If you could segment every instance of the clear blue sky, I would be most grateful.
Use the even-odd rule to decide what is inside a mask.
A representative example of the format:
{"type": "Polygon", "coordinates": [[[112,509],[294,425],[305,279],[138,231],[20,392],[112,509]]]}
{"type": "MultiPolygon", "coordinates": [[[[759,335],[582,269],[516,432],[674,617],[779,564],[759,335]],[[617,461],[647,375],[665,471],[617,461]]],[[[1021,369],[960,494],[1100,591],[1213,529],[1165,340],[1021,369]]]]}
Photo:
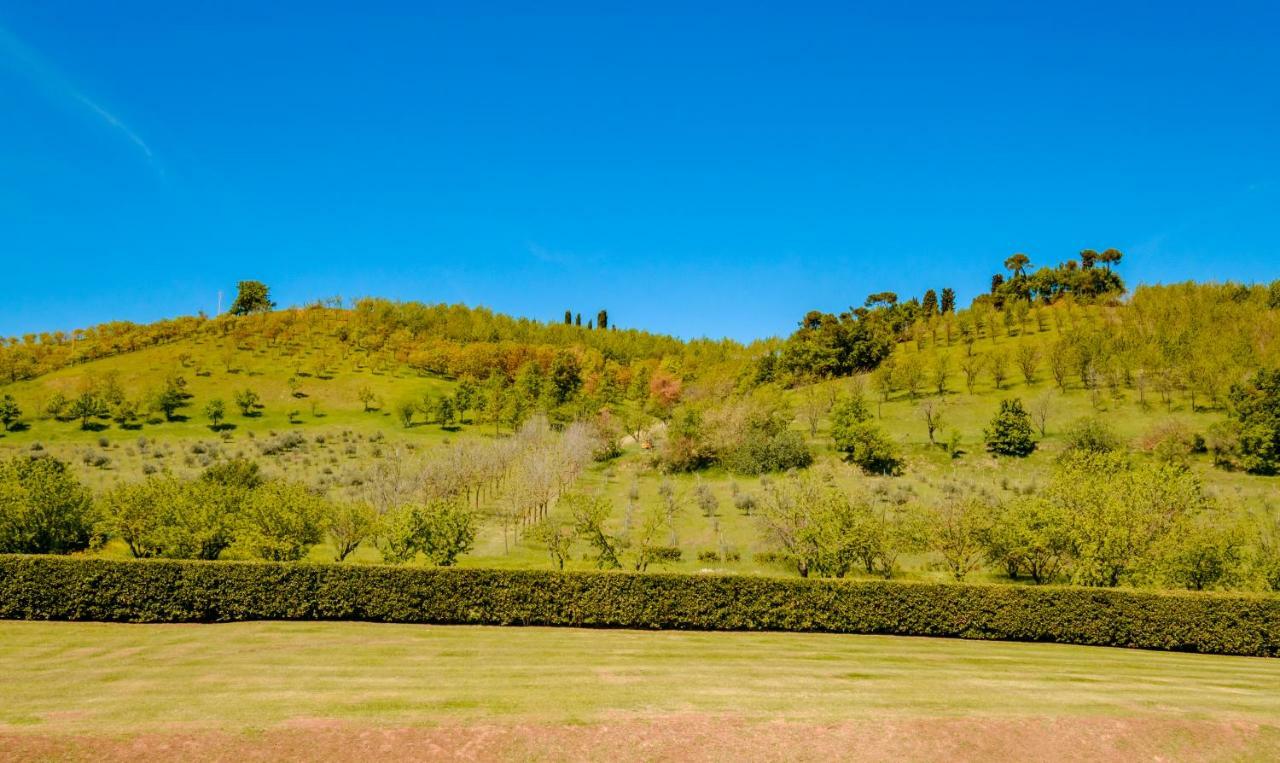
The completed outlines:
{"type": "Polygon", "coordinates": [[[1023,250],[1037,263],[1055,263],[1085,248],[1121,247],[1130,283],[1194,279],[1280,279],[1280,3],[872,3],[634,3],[631,10],[602,10],[603,4],[427,2],[87,2],[0,0],[0,258],[7,287],[0,299],[0,334],[208,311],[240,278],[264,279],[284,305],[337,294],[480,304],[515,314],[558,320],[567,306],[588,315],[606,306],[617,323],[684,335],[753,337],[787,333],[807,308],[839,310],[885,288],[907,295],[950,284],[966,303],[1006,255],[1023,250]]]}

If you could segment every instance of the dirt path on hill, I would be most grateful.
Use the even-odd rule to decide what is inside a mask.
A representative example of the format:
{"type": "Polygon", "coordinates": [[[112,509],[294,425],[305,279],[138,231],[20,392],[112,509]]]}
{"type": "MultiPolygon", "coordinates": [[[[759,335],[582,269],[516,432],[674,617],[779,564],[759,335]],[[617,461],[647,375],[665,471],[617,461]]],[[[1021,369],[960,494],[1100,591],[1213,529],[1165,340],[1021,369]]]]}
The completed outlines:
{"type": "Polygon", "coordinates": [[[523,760],[698,761],[946,760],[950,761],[1257,760],[1280,759],[1280,728],[1242,721],[1169,720],[1157,718],[998,718],[976,717],[863,720],[833,724],[759,723],[721,716],[677,715],[586,724],[464,724],[419,728],[386,728],[320,720],[301,720],[257,732],[179,731],[119,736],[82,736],[0,730],[0,758],[7,761],[66,760],[120,761],[182,759],[253,761],[297,760],[462,761],[523,760]]]}

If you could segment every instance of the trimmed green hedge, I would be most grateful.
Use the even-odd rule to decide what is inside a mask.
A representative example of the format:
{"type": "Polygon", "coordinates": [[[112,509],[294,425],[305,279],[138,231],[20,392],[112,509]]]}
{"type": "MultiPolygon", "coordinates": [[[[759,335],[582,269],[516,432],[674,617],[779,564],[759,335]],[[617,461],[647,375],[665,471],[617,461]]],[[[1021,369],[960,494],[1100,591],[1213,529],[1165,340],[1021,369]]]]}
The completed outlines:
{"type": "Polygon", "coordinates": [[[737,576],[400,568],[373,566],[174,561],[114,561],[46,556],[0,556],[0,618],[145,622],[212,622],[277,619],[729,630],[822,631],[1036,641],[1262,656],[1280,656],[1280,597],[1225,594],[1161,593],[1108,589],[806,580],[737,576]]]}

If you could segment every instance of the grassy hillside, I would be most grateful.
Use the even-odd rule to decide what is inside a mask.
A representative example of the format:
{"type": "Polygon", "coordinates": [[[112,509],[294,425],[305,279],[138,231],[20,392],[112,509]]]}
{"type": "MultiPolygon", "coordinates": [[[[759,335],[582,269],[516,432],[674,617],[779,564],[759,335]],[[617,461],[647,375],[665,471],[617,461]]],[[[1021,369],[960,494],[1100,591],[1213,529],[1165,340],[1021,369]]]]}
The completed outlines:
{"type": "MultiPolygon", "coordinates": [[[[39,449],[68,461],[85,482],[99,490],[161,470],[189,476],[222,459],[242,456],[259,461],[268,473],[306,482],[341,498],[373,468],[398,453],[431,460],[459,442],[493,442],[511,430],[474,412],[450,427],[424,423],[421,414],[406,428],[392,410],[404,402],[450,394],[459,382],[432,369],[487,368],[508,378],[565,350],[581,359],[583,384],[576,416],[608,407],[616,418],[644,421],[642,441],[623,437],[621,457],[589,466],[566,490],[599,492],[613,504],[612,529],[622,536],[634,530],[646,510],[661,503],[660,486],[668,483],[677,509],[663,539],[682,550],[683,559],[656,567],[789,574],[788,568],[756,555],[771,550],[762,538],[757,519],[734,507],[737,494],[762,496],[771,477],[735,476],[716,466],[695,474],[664,475],[654,466],[649,441],[661,443],[664,429],[654,402],[667,388],[637,384],[632,378],[669,368],[675,389],[694,406],[713,406],[751,387],[752,364],[769,342],[752,353],[712,343],[681,343],[630,332],[589,332],[573,326],[535,326],[447,310],[429,319],[383,304],[392,317],[369,318],[369,311],[283,311],[222,326],[214,323],[132,349],[117,341],[115,351],[82,362],[48,363],[53,370],[0,386],[25,412],[23,425],[0,437],[0,456],[39,449]],[[150,411],[129,427],[98,418],[89,429],[40,414],[57,394],[71,399],[87,388],[115,384],[128,398],[143,401],[175,375],[183,378],[188,401],[171,420],[150,411]],[[232,402],[243,389],[253,389],[263,407],[244,417],[232,402]],[[226,423],[215,432],[202,410],[214,398],[226,404],[226,423]],[[604,403],[603,379],[625,390],[604,403]],[[698,489],[714,497],[711,513],[697,504],[698,489]]],[[[1001,316],[976,309],[910,325],[879,369],[852,377],[791,385],[778,391],[790,408],[790,427],[805,436],[817,464],[843,488],[885,506],[934,503],[948,484],[1006,499],[1043,487],[1073,422],[1085,416],[1101,418],[1133,449],[1151,429],[1174,420],[1201,434],[1226,416],[1221,397],[1199,391],[1196,385],[1135,376],[1157,367],[1150,361],[1125,370],[1115,363],[1090,370],[1075,362],[1055,373],[1053,355],[1083,335],[1122,336],[1136,313],[1130,306],[1084,306],[1065,303],[1001,316]],[[902,477],[869,476],[841,460],[831,447],[829,409],[833,399],[861,393],[906,459],[902,477]],[[983,451],[983,430],[1005,398],[1020,398],[1033,412],[1045,411],[1045,432],[1035,453],[1024,459],[993,459],[983,451]],[[941,409],[941,423],[930,443],[923,411],[927,405],[941,409]]],[[[526,567],[552,564],[545,548],[524,537],[513,545],[500,519],[506,499],[497,491],[478,504],[483,521],[473,549],[459,561],[466,566],[526,567]]],[[[1216,469],[1207,454],[1193,454],[1188,463],[1221,503],[1242,513],[1275,511],[1275,479],[1216,469]]],[[[946,578],[932,554],[909,554],[899,561],[906,577],[946,578]]],[[[590,568],[584,545],[577,544],[567,567],[590,568]]],[[[350,560],[378,561],[378,550],[366,542],[350,560]]],[[[111,541],[98,554],[127,556],[123,542],[111,541]]],[[[333,558],[327,541],[310,550],[314,561],[333,558]]],[[[569,521],[568,514],[552,502],[551,519],[569,521]]],[[[999,577],[994,569],[974,577],[999,577]]]]}

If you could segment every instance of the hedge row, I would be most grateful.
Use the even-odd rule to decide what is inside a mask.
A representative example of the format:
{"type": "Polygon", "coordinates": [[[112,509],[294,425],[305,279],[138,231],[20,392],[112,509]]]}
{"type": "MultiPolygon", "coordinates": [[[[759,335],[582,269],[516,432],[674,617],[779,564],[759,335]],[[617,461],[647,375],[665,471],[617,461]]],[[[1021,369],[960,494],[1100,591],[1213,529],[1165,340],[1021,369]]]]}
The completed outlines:
{"type": "Polygon", "coordinates": [[[1280,597],[1225,594],[1179,594],[1107,589],[806,580],[735,576],[399,568],[372,566],[173,561],[114,561],[46,556],[0,556],[0,618],[145,622],[213,622],[280,619],[725,630],[815,631],[1037,641],[1259,656],[1280,656],[1280,597]]]}

